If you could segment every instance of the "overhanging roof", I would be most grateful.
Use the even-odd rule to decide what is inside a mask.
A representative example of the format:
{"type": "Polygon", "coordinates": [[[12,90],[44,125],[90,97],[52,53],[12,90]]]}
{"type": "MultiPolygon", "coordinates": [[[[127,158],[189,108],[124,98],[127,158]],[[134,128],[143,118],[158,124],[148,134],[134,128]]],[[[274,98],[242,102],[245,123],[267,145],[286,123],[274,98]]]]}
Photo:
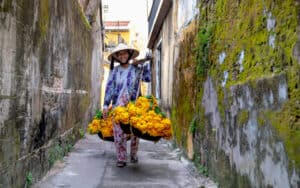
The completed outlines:
{"type": "Polygon", "coordinates": [[[130,21],[106,21],[104,22],[105,30],[129,30],[129,25],[130,21]]]}
{"type": "Polygon", "coordinates": [[[172,4],[172,0],[154,0],[151,9],[150,14],[148,18],[149,35],[148,36],[149,40],[147,46],[147,47],[151,49],[153,47],[155,40],[157,37],[161,29],[161,27],[167,15],[172,4]]]}

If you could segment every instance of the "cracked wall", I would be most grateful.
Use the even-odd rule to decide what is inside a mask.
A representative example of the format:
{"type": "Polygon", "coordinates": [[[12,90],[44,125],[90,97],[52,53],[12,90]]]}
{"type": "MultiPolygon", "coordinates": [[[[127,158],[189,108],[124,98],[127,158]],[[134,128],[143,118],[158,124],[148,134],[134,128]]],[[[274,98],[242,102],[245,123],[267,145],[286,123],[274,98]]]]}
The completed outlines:
{"type": "Polygon", "coordinates": [[[292,0],[282,1],[246,1],[219,0],[213,1],[199,2],[199,17],[195,20],[196,26],[191,22],[180,34],[183,39],[179,43],[179,56],[176,61],[174,74],[172,118],[177,145],[181,146],[188,151],[189,145],[193,145],[194,159],[202,167],[206,168],[209,174],[223,187],[299,187],[300,181],[300,153],[299,149],[300,131],[300,95],[299,86],[300,82],[299,45],[299,1],[292,0]],[[193,134],[193,143],[188,142],[189,134],[193,134]]]}
{"type": "Polygon", "coordinates": [[[94,13],[97,17],[93,25],[88,22],[82,9],[77,1],[21,0],[3,0],[0,4],[0,110],[0,187],[25,187],[27,174],[32,174],[34,182],[42,177],[52,165],[54,160],[68,151],[80,136],[79,131],[84,129],[99,104],[100,83],[101,35],[97,35],[101,23],[98,9],[94,13]]]}

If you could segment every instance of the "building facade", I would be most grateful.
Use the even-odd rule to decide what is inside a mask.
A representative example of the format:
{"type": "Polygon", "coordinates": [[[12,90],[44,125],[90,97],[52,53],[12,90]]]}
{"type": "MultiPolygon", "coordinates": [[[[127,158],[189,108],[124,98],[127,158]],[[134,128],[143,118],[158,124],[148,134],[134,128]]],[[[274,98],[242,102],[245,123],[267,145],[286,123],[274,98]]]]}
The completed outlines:
{"type": "Polygon", "coordinates": [[[300,71],[299,56],[299,2],[292,0],[282,2],[266,1],[230,1],[219,0],[213,1],[153,0],[148,19],[148,29],[149,35],[148,46],[152,51],[154,58],[152,65],[153,74],[152,93],[160,100],[160,104],[172,119],[174,138],[177,145],[185,150],[188,157],[195,161],[201,172],[212,177],[223,187],[300,187],[300,165],[299,155],[300,121],[298,117],[300,98],[298,85],[300,81],[296,72],[300,71]],[[288,15],[290,21],[284,19],[288,15]]]}

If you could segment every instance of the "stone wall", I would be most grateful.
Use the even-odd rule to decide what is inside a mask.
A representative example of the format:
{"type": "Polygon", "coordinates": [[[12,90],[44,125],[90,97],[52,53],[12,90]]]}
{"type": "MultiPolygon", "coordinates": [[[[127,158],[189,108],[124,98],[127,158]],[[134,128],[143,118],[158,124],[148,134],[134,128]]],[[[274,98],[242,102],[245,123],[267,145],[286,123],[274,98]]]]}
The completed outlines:
{"type": "Polygon", "coordinates": [[[187,26],[180,34],[183,39],[179,44],[179,54],[174,69],[172,120],[177,144],[189,151],[192,147],[194,153],[193,158],[200,171],[212,177],[219,183],[220,187],[300,187],[300,116],[300,97],[299,93],[300,77],[299,50],[300,2],[295,0],[275,1],[253,1],[218,0],[201,2],[198,19],[187,26]],[[190,142],[191,133],[194,141],[190,142]]]}
{"type": "Polygon", "coordinates": [[[2,0],[0,4],[0,113],[0,187],[23,187],[41,178],[49,169],[55,160],[60,158],[69,151],[82,134],[95,109],[99,107],[100,71],[102,40],[101,35],[97,35],[101,22],[99,18],[99,10],[95,11],[97,18],[92,26],[88,22],[80,5],[74,0],[63,1],[57,0],[2,0]]]}

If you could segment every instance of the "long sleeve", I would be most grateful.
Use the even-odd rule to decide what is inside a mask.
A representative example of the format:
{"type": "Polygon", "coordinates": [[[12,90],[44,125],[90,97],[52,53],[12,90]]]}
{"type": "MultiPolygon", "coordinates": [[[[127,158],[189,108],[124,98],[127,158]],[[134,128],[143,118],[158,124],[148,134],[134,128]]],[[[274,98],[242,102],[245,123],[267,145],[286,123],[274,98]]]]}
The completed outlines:
{"type": "Polygon", "coordinates": [[[147,64],[139,65],[135,69],[136,76],[132,79],[134,79],[132,86],[128,87],[130,88],[130,100],[134,101],[136,98],[141,92],[139,89],[140,85],[140,81],[147,82],[151,82],[151,72],[150,65],[148,62],[147,64]]]}
{"type": "Polygon", "coordinates": [[[147,82],[151,82],[151,70],[150,63],[147,63],[143,65],[143,70],[142,81],[147,82]]]}
{"type": "Polygon", "coordinates": [[[112,100],[116,84],[115,78],[115,74],[116,75],[114,70],[110,71],[108,79],[106,86],[104,101],[104,105],[103,108],[108,108],[108,107],[110,104],[112,100]]]}

